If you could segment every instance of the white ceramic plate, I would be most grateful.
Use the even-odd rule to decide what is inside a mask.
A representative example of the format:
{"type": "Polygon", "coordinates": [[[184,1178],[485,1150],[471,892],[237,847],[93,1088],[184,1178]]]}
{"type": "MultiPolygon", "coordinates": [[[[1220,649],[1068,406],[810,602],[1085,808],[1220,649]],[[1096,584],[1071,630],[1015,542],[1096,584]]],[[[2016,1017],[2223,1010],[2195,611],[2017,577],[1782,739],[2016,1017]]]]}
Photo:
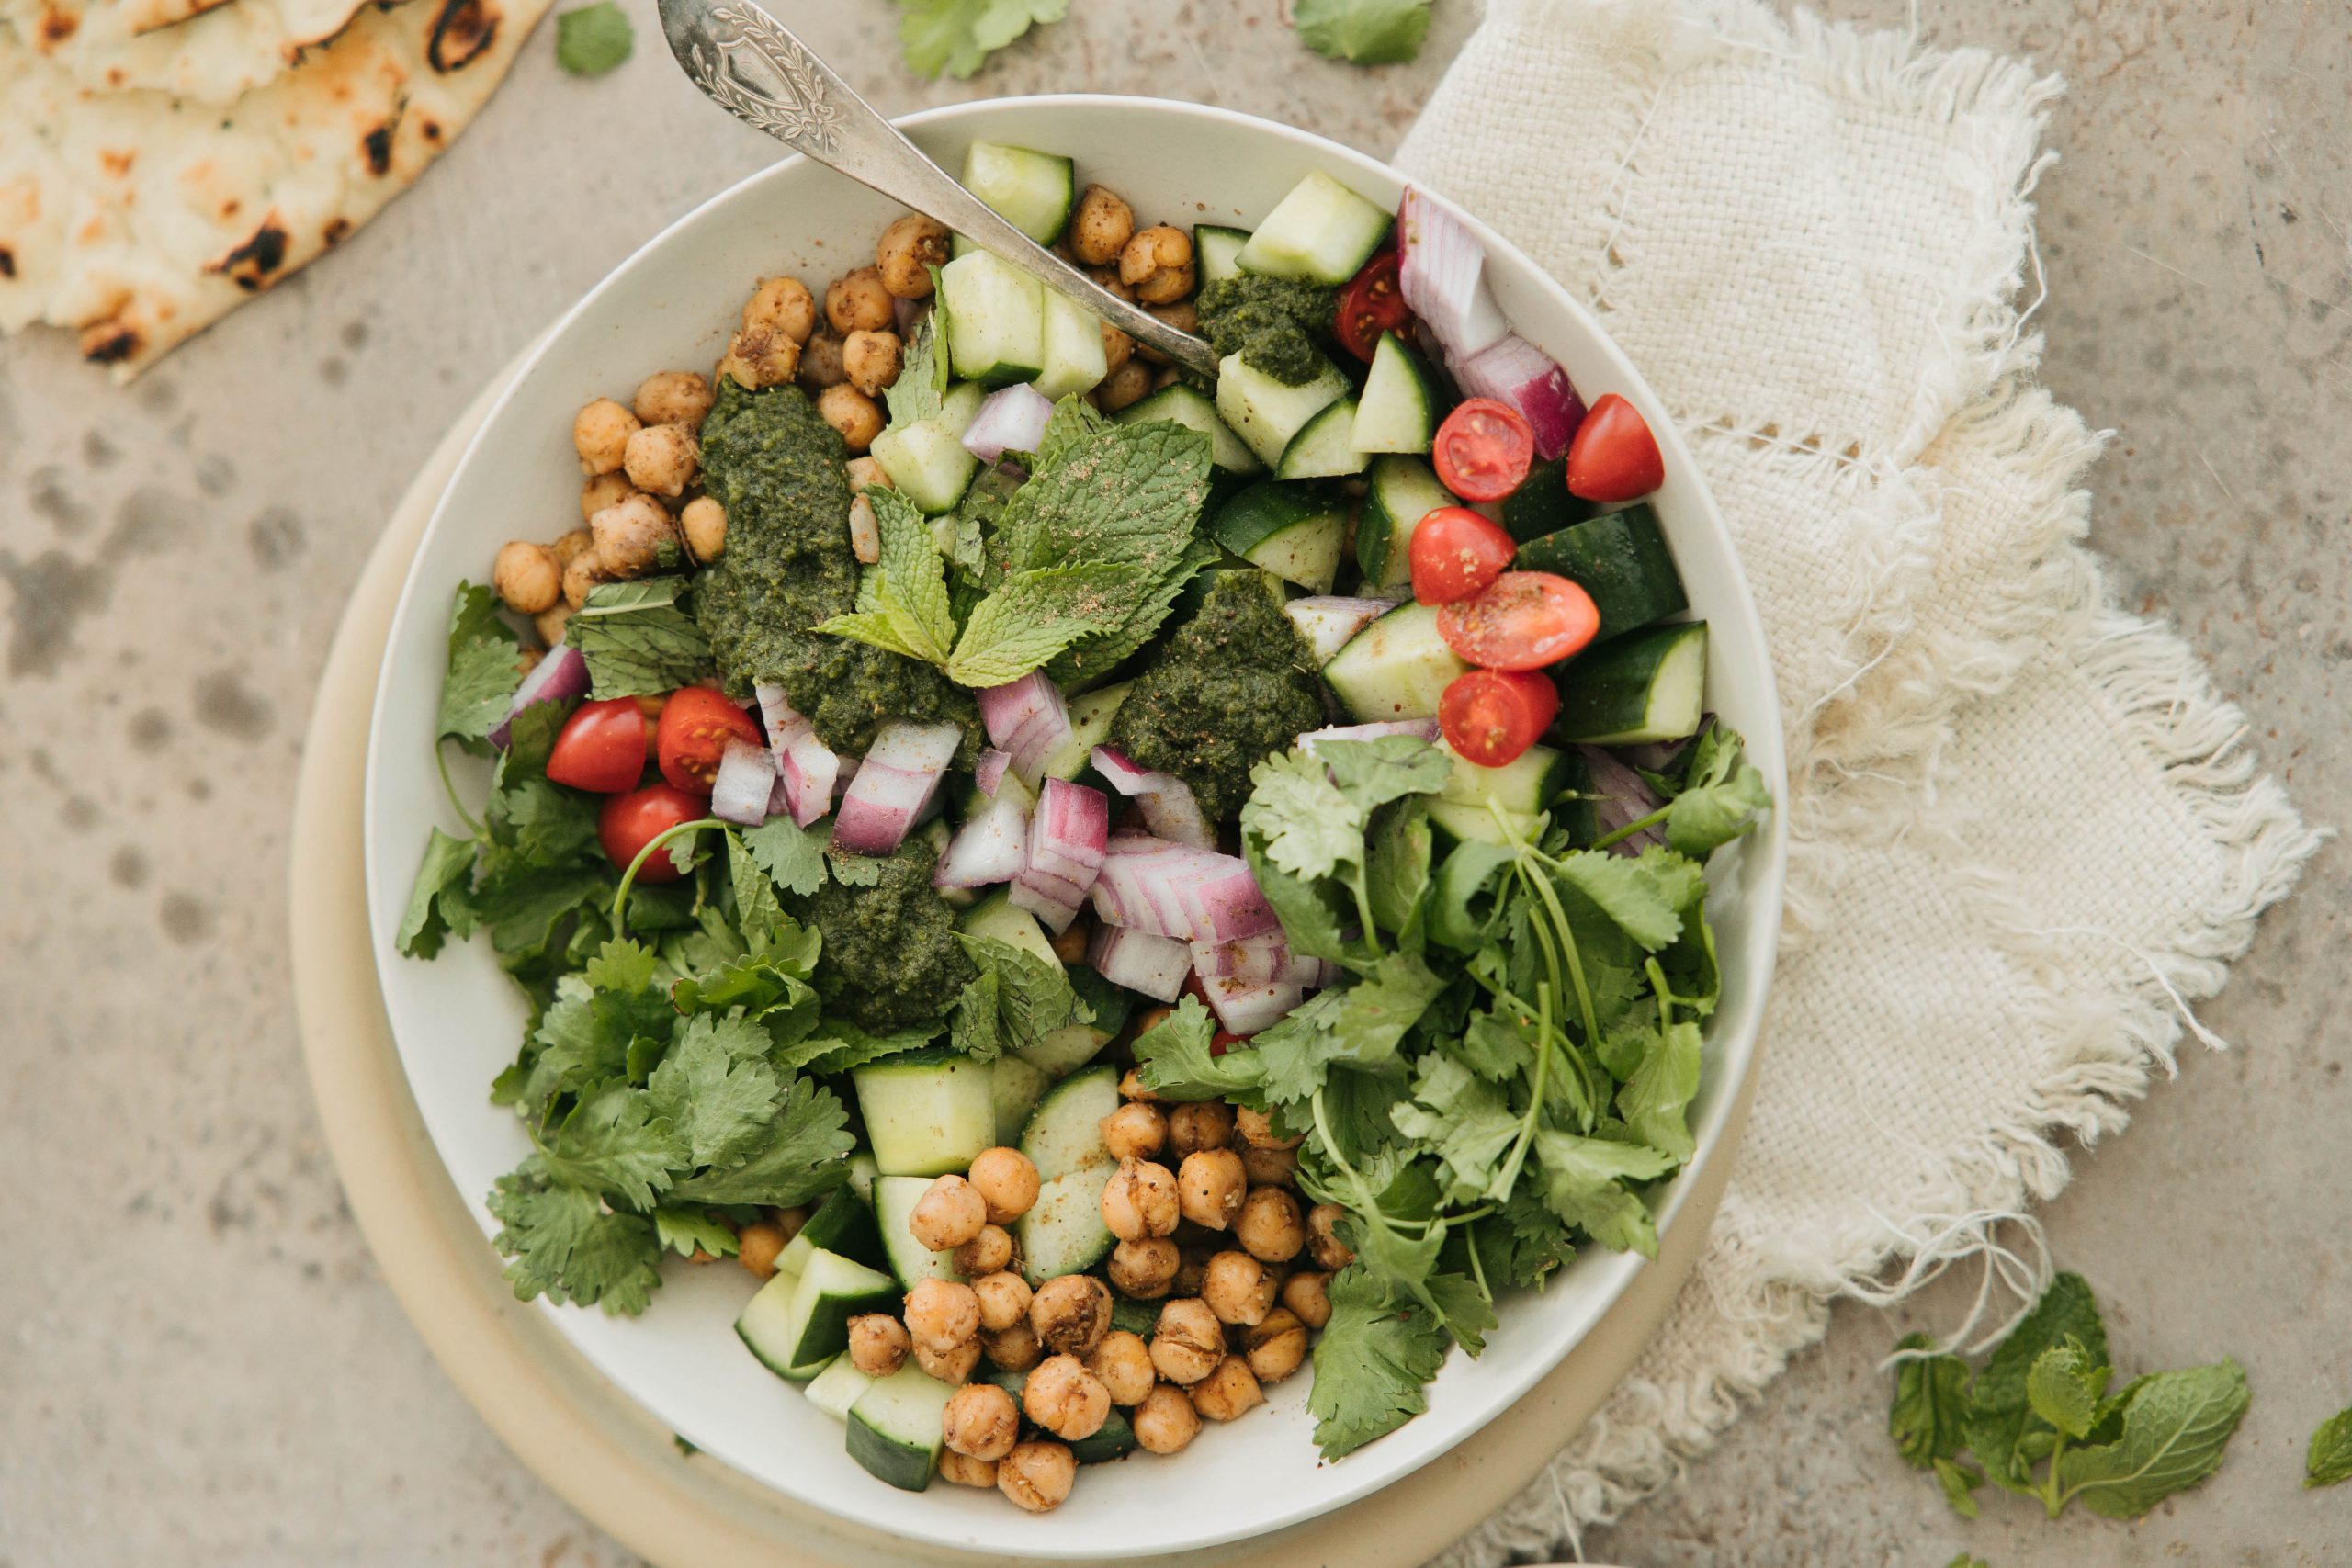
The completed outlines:
{"type": "MultiPolygon", "coordinates": [[[[409,1081],[435,1145],[459,1190],[478,1197],[529,1152],[515,1118],[487,1100],[488,1081],[513,1057],[526,1013],[482,939],[426,964],[401,958],[391,945],[429,827],[454,828],[435,775],[433,745],[449,595],[461,577],[481,581],[501,542],[569,528],[580,478],[568,434],[574,412],[593,395],[623,396],[652,370],[714,364],[741,302],[758,276],[793,271],[817,286],[871,257],[872,242],[898,209],[862,187],[796,156],[739,184],[659,235],[585,298],[548,335],[486,419],[434,517],[402,592],[380,679],[368,765],[365,830],[369,904],[383,995],[409,1081]]],[[[1510,1299],[1482,1358],[1450,1357],[1419,1419],[1340,1462],[1325,1464],[1313,1448],[1305,1375],[1273,1388],[1268,1405],[1228,1428],[1209,1428],[1182,1456],[1089,1468],[1067,1505],[1042,1518],[1017,1512],[997,1495],[939,1484],[918,1495],[887,1488],[846,1458],[842,1429],[742,1351],[730,1324],[754,1285],[739,1268],[671,1265],[651,1310],[637,1320],[540,1303],[564,1335],[624,1391],[698,1448],[802,1502],[933,1544],[1026,1559],[1088,1560],[1204,1547],[1281,1528],[1344,1504],[1443,1453],[1531,1387],[1611,1307],[1642,1260],[1592,1250],[1543,1291],[1510,1299]]],[[[1083,177],[1120,191],[1147,220],[1255,222],[1306,171],[1319,168],[1392,208],[1404,182],[1384,164],[1305,132],[1227,111],[1158,100],[1065,96],[972,103],[910,118],[908,133],[951,170],[978,138],[1073,152],[1083,177]]],[[[1708,705],[1743,732],[1777,799],[1786,795],[1779,711],[1758,621],[1724,525],[1663,407],[1591,317],[1506,243],[1482,228],[1497,296],[1518,330],[1558,359],[1588,400],[1612,389],[1634,400],[1660,436],[1668,478],[1655,500],[1698,615],[1712,625],[1708,705]]],[[[1786,834],[1776,814],[1759,832],[1716,857],[1712,905],[1725,982],[1692,1115],[1702,1162],[1730,1156],[1716,1137],[1752,1055],[1775,949],[1786,834]]],[[[486,768],[452,752],[459,790],[473,800],[486,791],[486,768]]],[[[1655,1195],[1661,1226],[1679,1209],[1680,1179],[1655,1195]]]]}

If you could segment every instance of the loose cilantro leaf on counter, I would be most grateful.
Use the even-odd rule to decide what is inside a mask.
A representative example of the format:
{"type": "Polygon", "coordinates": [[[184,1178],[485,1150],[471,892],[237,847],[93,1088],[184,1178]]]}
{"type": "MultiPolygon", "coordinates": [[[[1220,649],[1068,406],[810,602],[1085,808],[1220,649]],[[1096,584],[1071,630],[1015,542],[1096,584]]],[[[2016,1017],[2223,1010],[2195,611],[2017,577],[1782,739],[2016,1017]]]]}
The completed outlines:
{"type": "Polygon", "coordinates": [[[566,625],[566,638],[588,662],[594,698],[662,694],[703,678],[713,671],[711,649],[698,624],[676,604],[690,584],[684,576],[667,575],[597,585],[566,625]]]}
{"type": "Polygon", "coordinates": [[[2352,1478],[2352,1407],[2333,1416],[2313,1431],[2308,1446],[2304,1483],[2307,1488],[2332,1485],[2352,1478]]]}
{"type": "Polygon", "coordinates": [[[990,54],[1018,39],[1034,24],[1056,23],[1066,17],[1070,0],[898,0],[902,12],[899,31],[903,57],[911,73],[933,80],[944,72],[959,79],[971,77],[990,54]]]}
{"type": "Polygon", "coordinates": [[[1363,65],[1408,62],[1417,57],[1430,27],[1431,0],[1296,0],[1293,19],[1303,42],[1320,54],[1363,65]]]}
{"type": "Polygon", "coordinates": [[[575,76],[597,76],[610,72],[628,59],[633,50],[633,30],[626,13],[612,0],[597,0],[594,4],[557,14],[556,58],[560,68],[575,76]]]}

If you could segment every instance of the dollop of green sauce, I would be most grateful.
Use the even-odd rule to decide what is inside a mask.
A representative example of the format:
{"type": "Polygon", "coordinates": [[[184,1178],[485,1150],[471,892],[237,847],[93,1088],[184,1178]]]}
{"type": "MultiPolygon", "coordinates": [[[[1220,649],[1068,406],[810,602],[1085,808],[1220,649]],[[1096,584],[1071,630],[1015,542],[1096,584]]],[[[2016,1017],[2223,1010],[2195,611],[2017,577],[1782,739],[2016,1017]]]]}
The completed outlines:
{"type": "Polygon", "coordinates": [[[822,933],[822,958],[811,978],[827,1011],[873,1032],[888,1032],[936,1020],[944,1015],[978,969],[955,936],[956,914],[931,884],[937,857],[929,840],[918,832],[879,863],[880,874],[871,886],[844,886],[830,876],[818,891],[800,902],[799,914],[822,933]]]}
{"type": "Polygon", "coordinates": [[[1249,796],[1250,769],[1270,753],[1289,749],[1297,735],[1326,723],[1314,657],[1282,608],[1283,590],[1270,576],[1253,570],[1215,573],[1198,612],[1171,636],[1138,679],[1114,717],[1107,741],[1143,767],[1174,773],[1189,785],[1204,812],[1215,821],[1233,818],[1249,796]]]}
{"type": "Polygon", "coordinates": [[[1196,300],[1200,331],[1222,356],[1238,353],[1249,367],[1286,385],[1301,385],[1314,378],[1324,360],[1317,339],[1329,332],[1334,318],[1335,290],[1302,280],[1246,275],[1212,282],[1200,290],[1196,300]]]}
{"type": "Polygon", "coordinates": [[[726,550],[695,581],[694,608],[729,690],[748,699],[756,682],[775,682],[828,747],[848,757],[862,756],[885,721],[956,722],[972,751],[979,725],[975,700],[930,664],[808,628],[832,615],[854,610],[860,569],[846,536],[850,501],[843,442],[797,386],[750,392],[723,376],[700,434],[704,485],[727,512],[726,550]]]}

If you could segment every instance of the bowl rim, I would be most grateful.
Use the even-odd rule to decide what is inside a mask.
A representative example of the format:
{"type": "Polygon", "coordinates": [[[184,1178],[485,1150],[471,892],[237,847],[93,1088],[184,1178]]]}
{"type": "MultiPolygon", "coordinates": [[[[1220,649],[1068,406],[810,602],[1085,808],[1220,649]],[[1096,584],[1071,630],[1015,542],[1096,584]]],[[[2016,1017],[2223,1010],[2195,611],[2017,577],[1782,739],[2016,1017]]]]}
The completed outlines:
{"type": "MultiPolygon", "coordinates": [[[[463,480],[541,363],[634,271],[677,235],[734,203],[755,199],[769,182],[791,179],[809,159],[791,152],[727,186],[659,230],[603,276],[514,359],[508,380],[467,441],[418,540],[389,625],[369,723],[361,813],[370,924],[378,926],[388,875],[404,890],[411,872],[383,863],[378,843],[378,760],[385,744],[401,629],[444,586],[427,586],[425,564],[463,480]]],[[[1317,1466],[1338,1483],[1295,1499],[1278,1517],[1233,1529],[1209,1522],[1170,1550],[1204,1550],[1271,1533],[1337,1509],[1441,1457],[1529,1393],[1619,1302],[1645,1258],[1594,1249],[1579,1257],[1583,1302],[1574,1325],[1552,1330],[1557,1341],[1517,1360],[1510,1380],[1449,1429],[1420,1416],[1337,1464],[1317,1466]]],[[[1707,1032],[1711,1096],[1693,1156],[1650,1200],[1661,1233],[1677,1222],[1696,1173],[1736,1153],[1722,1137],[1743,1080],[1756,1070],[1761,1021],[1773,977],[1788,856],[1787,813],[1776,807],[1742,844],[1744,898],[1750,906],[1753,989],[1719,1010],[1707,1032]]],[[[1729,582],[1756,634],[1742,654],[1753,662],[1767,690],[1778,692],[1751,585],[1711,488],[1655,390],[1594,314],[1534,260],[1476,217],[1433,191],[1494,255],[1502,257],[1584,333],[1622,378],[1620,389],[1648,412],[1668,471],[1690,479],[1681,505],[1713,538],[1729,582]]],[[[894,117],[891,123],[909,132],[1041,108],[1167,113],[1186,120],[1217,122],[1324,159],[1337,160],[1370,179],[1430,191],[1387,162],[1300,128],[1223,107],[1134,95],[1068,93],[968,100],[894,117]]],[[[860,1526],[951,1551],[987,1551],[956,1528],[930,1528],[933,1511],[895,1508],[887,1521],[854,1510],[815,1490],[791,1490],[730,1464],[754,1483],[860,1526]]],[[[1787,801],[1783,724],[1777,701],[1742,728],[1779,808],[1787,801]]],[[[1037,1560],[1092,1561],[1102,1547],[1042,1539],[1023,1545],[1022,1554],[1037,1560]]],[[[565,1332],[565,1338],[626,1398],[665,1421],[631,1393],[596,1353],[565,1332]]],[[[379,982],[390,992],[398,958],[384,931],[375,931],[379,982]]],[[[543,1298],[532,1304],[563,1329],[566,1309],[543,1298]]],[[[435,1155],[449,1163],[429,1122],[435,1155]]]]}

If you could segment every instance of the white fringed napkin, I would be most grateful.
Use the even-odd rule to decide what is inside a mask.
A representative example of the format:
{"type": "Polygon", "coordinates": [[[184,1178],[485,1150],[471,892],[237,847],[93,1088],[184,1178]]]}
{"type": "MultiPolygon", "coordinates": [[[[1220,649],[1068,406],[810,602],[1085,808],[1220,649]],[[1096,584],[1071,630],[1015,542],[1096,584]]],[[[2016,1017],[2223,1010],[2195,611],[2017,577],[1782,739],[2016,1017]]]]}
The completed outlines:
{"type": "Polygon", "coordinates": [[[2036,1269],[1996,1247],[1992,1227],[2065,1184],[2059,1136],[2112,1132],[2207,997],[2319,840],[2238,743],[2244,723],[2171,630],[2117,609],[2083,540],[2089,497],[2077,488],[2101,439],[2032,384],[2041,344],[2015,307],[2027,274],[2042,111],[2061,84],[1981,51],[1923,54],[1906,38],[1781,19],[1758,0],[1495,0],[1397,157],[1404,169],[1487,219],[1589,303],[1674,412],[1732,526],[1770,639],[1789,729],[1793,836],[1789,915],[1748,1138],[1704,1258],[1663,1334],[1596,1421],[1534,1486],[1451,1554],[1464,1566],[1544,1550],[1662,1484],[1826,1326],[1830,1298],[1893,1299],[1941,1262],[1982,1251],[2029,1294],[2036,1269]]]}

